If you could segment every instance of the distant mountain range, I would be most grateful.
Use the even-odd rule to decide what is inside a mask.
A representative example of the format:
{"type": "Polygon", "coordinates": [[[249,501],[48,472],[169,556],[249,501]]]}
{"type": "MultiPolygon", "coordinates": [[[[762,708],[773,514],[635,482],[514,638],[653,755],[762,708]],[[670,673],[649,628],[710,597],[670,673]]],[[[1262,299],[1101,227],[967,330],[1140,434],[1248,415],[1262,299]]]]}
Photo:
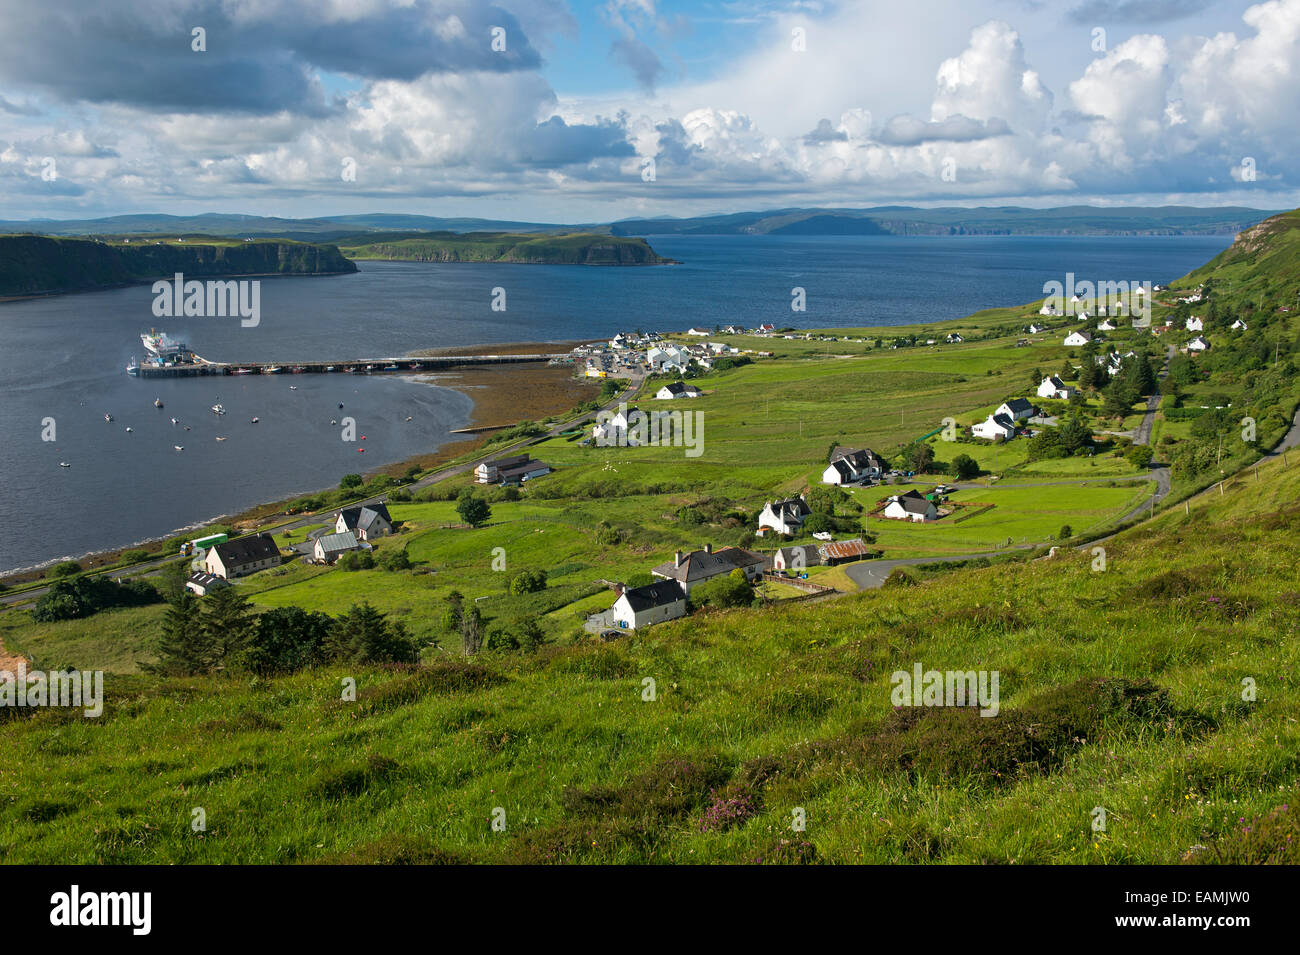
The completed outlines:
{"type": "Polygon", "coordinates": [[[1037,209],[1019,207],[927,208],[893,206],[864,209],[790,209],[693,218],[642,219],[620,220],[610,226],[614,235],[714,234],[761,235],[1190,235],[1235,234],[1275,214],[1271,211],[1242,207],[1103,207],[1077,206],[1037,209]]]}
{"type": "Polygon", "coordinates": [[[884,206],[869,208],[797,208],[686,218],[626,219],[608,223],[548,223],[376,213],[297,219],[218,213],[189,216],[141,214],[77,220],[0,220],[0,232],[66,236],[198,235],[285,239],[324,243],[347,239],[355,242],[358,233],[417,232],[597,233],[618,236],[686,235],[1187,235],[1235,234],[1258,223],[1279,211],[1239,207],[1108,207],[1074,206],[1039,209],[1018,207],[932,208],[884,206]]]}

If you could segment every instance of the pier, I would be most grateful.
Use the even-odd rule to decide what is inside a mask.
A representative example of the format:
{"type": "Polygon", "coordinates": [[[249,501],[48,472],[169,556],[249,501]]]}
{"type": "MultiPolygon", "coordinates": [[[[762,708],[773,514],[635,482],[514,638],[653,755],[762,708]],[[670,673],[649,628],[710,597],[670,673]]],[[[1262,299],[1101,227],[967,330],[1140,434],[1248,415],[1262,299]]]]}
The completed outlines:
{"type": "Polygon", "coordinates": [[[262,374],[406,374],[439,371],[466,366],[533,363],[568,358],[563,354],[524,354],[353,359],[333,361],[280,362],[212,362],[195,355],[190,362],[155,363],[147,362],[128,366],[128,374],[142,378],[221,376],[236,376],[262,374]]]}

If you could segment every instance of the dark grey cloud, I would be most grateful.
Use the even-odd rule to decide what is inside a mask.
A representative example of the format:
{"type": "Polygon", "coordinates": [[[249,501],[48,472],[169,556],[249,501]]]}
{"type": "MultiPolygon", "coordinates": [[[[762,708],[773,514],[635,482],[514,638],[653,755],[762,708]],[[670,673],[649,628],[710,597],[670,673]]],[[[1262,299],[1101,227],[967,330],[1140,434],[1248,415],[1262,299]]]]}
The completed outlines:
{"type": "Polygon", "coordinates": [[[846,131],[835,128],[828,119],[822,118],[818,123],[817,127],[812,131],[804,136],[804,142],[809,145],[818,145],[833,142],[848,141],[848,135],[846,131]]]}
{"type": "Polygon", "coordinates": [[[368,80],[410,80],[431,73],[479,70],[503,72],[538,68],[541,59],[513,15],[493,4],[462,0],[391,0],[391,5],[350,20],[326,20],[314,0],[279,0],[243,8],[216,0],[105,0],[91,5],[82,0],[0,0],[0,81],[12,86],[43,89],[65,100],[123,104],[154,111],[271,113],[282,110],[321,116],[335,109],[316,73],[322,71],[368,80]],[[195,27],[206,29],[206,52],[193,52],[191,36],[195,27]],[[492,27],[504,28],[505,51],[492,50],[492,27]]]}
{"type": "Polygon", "coordinates": [[[888,145],[913,146],[928,141],[969,142],[1010,135],[1012,130],[1004,120],[994,117],[984,122],[957,114],[942,121],[925,121],[910,115],[904,114],[891,118],[884,126],[876,138],[880,142],[888,145]]]}
{"type": "Polygon", "coordinates": [[[1213,0],[1086,0],[1070,10],[1069,16],[1073,21],[1083,24],[1093,24],[1115,21],[1150,24],[1172,21],[1192,15],[1210,6],[1213,0]]]}
{"type": "Polygon", "coordinates": [[[596,123],[568,125],[560,116],[552,116],[549,120],[538,124],[520,148],[520,160],[530,165],[545,167],[555,167],[588,162],[605,157],[627,157],[635,154],[635,150],[628,141],[626,127],[620,122],[601,120],[596,123]]]}
{"type": "Polygon", "coordinates": [[[664,70],[663,63],[653,49],[636,37],[629,33],[613,41],[610,50],[610,55],[631,70],[639,85],[644,89],[652,91],[664,70]]]}

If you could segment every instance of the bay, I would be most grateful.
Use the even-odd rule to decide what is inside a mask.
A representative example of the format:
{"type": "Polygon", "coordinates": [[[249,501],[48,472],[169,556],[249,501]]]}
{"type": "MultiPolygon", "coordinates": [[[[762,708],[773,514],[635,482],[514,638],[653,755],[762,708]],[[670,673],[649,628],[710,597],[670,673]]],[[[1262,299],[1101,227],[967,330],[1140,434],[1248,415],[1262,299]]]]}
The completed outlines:
{"type": "Polygon", "coordinates": [[[140,333],[157,326],[212,360],[284,362],[394,357],[425,348],[500,342],[603,338],[627,329],[683,330],[692,325],[773,324],[812,328],[907,324],[958,318],[984,308],[1039,299],[1046,281],[1105,280],[1168,282],[1225,249],[1231,237],[892,237],[651,236],[656,251],[684,262],[679,266],[639,268],[361,262],[354,276],[262,279],[260,323],[247,329],[235,318],[155,319],[149,285],[0,304],[0,433],[2,437],[0,509],[0,572],[162,536],[225,513],[337,483],[342,474],[436,450],[469,421],[473,403],[459,392],[413,379],[338,375],[136,380],[122,372],[130,356],[141,356],[140,333]],[[340,440],[339,418],[355,416],[367,452],[340,440]],[[807,311],[791,312],[791,294],[796,285],[806,291],[807,311]],[[56,441],[41,441],[48,419],[54,419],[56,441]],[[218,401],[229,411],[219,418],[207,409],[218,401]],[[492,307],[504,290],[505,311],[492,307]]]}

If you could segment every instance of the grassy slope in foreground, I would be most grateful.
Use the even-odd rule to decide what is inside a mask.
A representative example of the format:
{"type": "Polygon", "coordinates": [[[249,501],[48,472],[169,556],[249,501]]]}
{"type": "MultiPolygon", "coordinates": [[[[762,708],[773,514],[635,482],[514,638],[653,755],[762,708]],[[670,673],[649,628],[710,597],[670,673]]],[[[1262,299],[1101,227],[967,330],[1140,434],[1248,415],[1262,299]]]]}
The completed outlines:
{"type": "Polygon", "coordinates": [[[600,265],[650,265],[673,264],[674,260],[659,256],[644,239],[585,233],[561,235],[538,235],[499,233],[467,233],[436,232],[432,233],[400,233],[388,236],[363,235],[341,240],[339,244],[344,254],[355,259],[443,262],[488,262],[534,264],[600,265]]]}
{"type": "Polygon", "coordinates": [[[190,242],[133,239],[129,245],[119,238],[111,242],[30,235],[0,235],[0,297],[91,290],[174,276],[178,271],[188,277],[281,274],[326,274],[356,272],[356,267],[333,247],[288,241],[239,241],[200,237],[190,242]]]}
{"type": "Polygon", "coordinates": [[[108,679],[106,713],[97,721],[60,711],[14,711],[0,732],[8,756],[0,773],[0,859],[67,862],[524,861],[1134,862],[1300,860],[1294,809],[1255,824],[1281,804],[1295,805],[1300,759],[1298,644],[1287,637],[1300,623],[1300,476],[1274,461],[1227,487],[1108,543],[1106,571],[1095,573],[1090,553],[951,574],[819,605],[704,615],[609,643],[546,649],[531,656],[485,654],[473,665],[451,657],[422,670],[330,669],[272,681],[108,679]],[[991,719],[952,709],[894,711],[889,674],[919,662],[927,668],[1000,671],[1001,713],[991,719]],[[198,838],[188,828],[194,805],[206,809],[208,831],[198,838]],[[358,679],[358,702],[340,702],[341,678],[358,679]],[[789,830],[794,807],[806,810],[807,832],[789,830]],[[1106,832],[1091,831],[1092,809],[1107,810],[1106,832]],[[506,810],[507,832],[491,831],[493,808],[506,810]],[[1257,701],[1242,701],[1244,678],[1257,681],[1257,701]],[[657,681],[657,701],[642,700],[644,678],[657,681]]]}

